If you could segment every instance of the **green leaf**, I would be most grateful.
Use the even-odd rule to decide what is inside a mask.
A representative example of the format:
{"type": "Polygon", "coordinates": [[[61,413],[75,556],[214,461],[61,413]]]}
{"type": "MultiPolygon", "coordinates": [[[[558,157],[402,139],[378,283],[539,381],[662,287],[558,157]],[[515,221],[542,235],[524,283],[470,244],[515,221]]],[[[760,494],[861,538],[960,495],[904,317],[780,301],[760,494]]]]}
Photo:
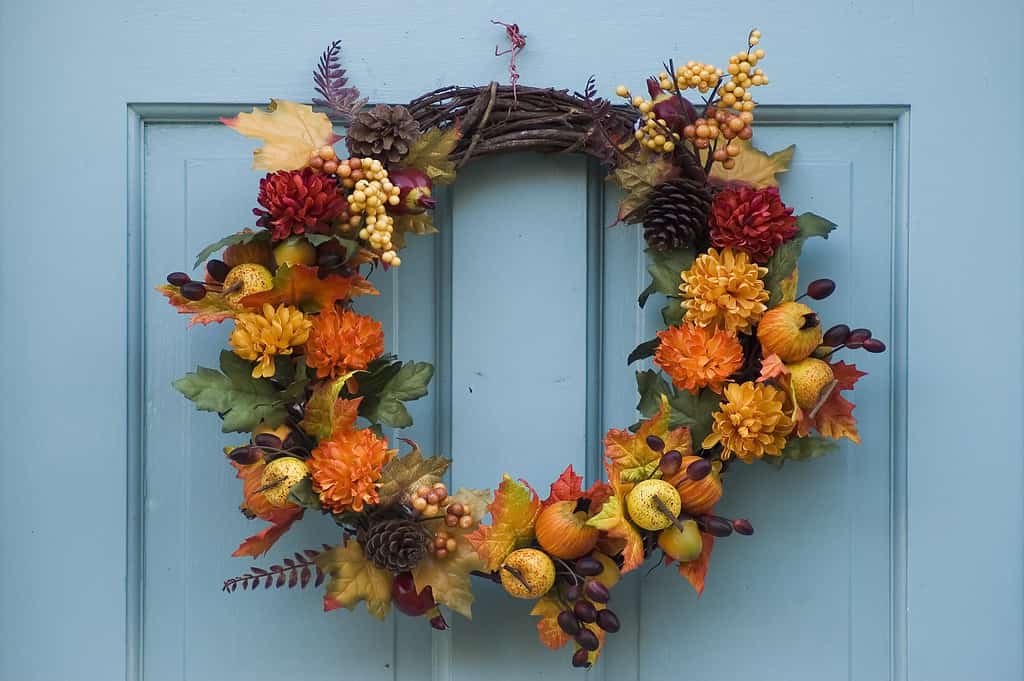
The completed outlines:
{"type": "Polygon", "coordinates": [[[655,338],[639,344],[630,354],[627,359],[627,365],[639,360],[650,358],[654,356],[661,339],[655,338]]]}
{"type": "Polygon", "coordinates": [[[414,141],[405,157],[401,163],[401,167],[411,167],[420,169],[428,175],[434,184],[447,184],[455,181],[456,169],[455,164],[450,157],[462,135],[457,125],[443,129],[434,127],[424,132],[414,141]]]}
{"type": "Polygon", "coordinates": [[[193,267],[196,268],[213,254],[231,245],[248,243],[255,240],[269,240],[271,235],[269,231],[265,230],[259,231],[244,231],[233,234],[205,247],[197,256],[196,260],[193,267]]]}
{"type": "Polygon", "coordinates": [[[648,299],[652,294],[656,292],[656,288],[654,282],[651,282],[640,294],[638,297],[638,304],[640,308],[644,308],[648,299]]]}
{"type": "Polygon", "coordinates": [[[370,413],[366,415],[371,421],[395,428],[405,428],[413,425],[413,419],[404,404],[399,400],[389,396],[385,396],[380,398],[370,413]]]}
{"type": "Polygon", "coordinates": [[[669,303],[661,311],[662,319],[666,326],[676,326],[681,324],[685,315],[686,309],[681,305],[681,299],[669,297],[669,303]]]}
{"type": "Polygon", "coordinates": [[[341,390],[354,373],[347,373],[335,380],[319,383],[314,389],[311,396],[305,406],[303,419],[300,424],[303,431],[318,440],[329,438],[334,428],[334,410],[341,390]]]}
{"type": "Polygon", "coordinates": [[[653,278],[653,283],[655,290],[666,295],[679,295],[679,287],[682,282],[681,273],[692,268],[696,255],[694,248],[686,248],[664,251],[648,248],[646,252],[649,258],[648,269],[653,278]]]}
{"type": "Polygon", "coordinates": [[[346,253],[345,258],[346,262],[352,258],[359,250],[359,246],[356,241],[336,235],[314,234],[306,234],[305,237],[308,242],[315,247],[323,244],[329,241],[335,241],[344,248],[346,253]]]}
{"type": "Polygon", "coordinates": [[[281,399],[273,383],[269,380],[252,378],[251,374],[252,364],[226,350],[221,352],[220,359],[222,372],[199,366],[196,371],[174,382],[173,386],[194,403],[199,410],[218,412],[223,418],[222,432],[251,432],[262,420],[275,427],[287,419],[286,402],[281,399]]]}
{"type": "Polygon", "coordinates": [[[650,369],[636,372],[637,385],[640,398],[637,409],[644,418],[650,418],[659,411],[661,404],[661,396],[666,394],[670,397],[674,395],[673,389],[662,377],[657,371],[650,369]]]}
{"type": "Polygon", "coordinates": [[[692,440],[695,448],[699,448],[700,444],[711,431],[713,419],[712,414],[719,409],[721,402],[721,397],[709,389],[703,388],[695,395],[685,390],[669,397],[669,402],[671,409],[669,417],[669,428],[685,426],[690,428],[692,440]]]}
{"type": "Polygon", "coordinates": [[[292,486],[289,492],[288,499],[304,508],[320,511],[323,508],[318,495],[313,491],[311,478],[307,476],[292,486]]]}
{"type": "Polygon", "coordinates": [[[839,446],[836,440],[815,436],[800,438],[793,438],[788,441],[780,456],[771,458],[779,458],[784,460],[803,461],[820,457],[837,451],[839,446]]]}
{"type": "Polygon", "coordinates": [[[426,395],[428,391],[427,387],[433,375],[434,369],[431,364],[424,362],[406,362],[400,369],[385,385],[383,393],[387,395],[403,401],[416,400],[426,395]]]}
{"type": "Polygon", "coordinates": [[[822,237],[827,239],[831,231],[835,229],[836,225],[824,218],[812,213],[805,213],[797,217],[797,224],[799,231],[796,237],[782,245],[775,251],[767,266],[769,271],[764,281],[766,289],[770,292],[769,307],[779,304],[783,298],[783,283],[792,273],[795,268],[802,251],[803,244],[809,237],[822,237]]]}
{"type": "Polygon", "coordinates": [[[367,395],[360,407],[360,414],[372,422],[398,428],[412,426],[413,420],[403,402],[419,399],[427,394],[427,387],[433,375],[433,366],[424,362],[408,362],[404,364],[395,363],[382,368],[377,376],[377,383],[372,383],[368,388],[365,383],[359,389],[367,395]],[[380,375],[390,376],[378,390],[372,390],[380,381],[380,375]]]}

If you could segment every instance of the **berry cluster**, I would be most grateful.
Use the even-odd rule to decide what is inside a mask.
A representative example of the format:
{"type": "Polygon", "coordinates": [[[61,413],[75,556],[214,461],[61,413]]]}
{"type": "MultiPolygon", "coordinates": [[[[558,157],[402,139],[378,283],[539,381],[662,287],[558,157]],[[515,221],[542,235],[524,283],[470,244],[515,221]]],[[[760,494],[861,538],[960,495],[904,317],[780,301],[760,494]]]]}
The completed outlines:
{"type": "Polygon", "coordinates": [[[696,89],[701,93],[705,93],[715,87],[724,74],[721,70],[710,64],[702,63],[690,60],[685,65],[675,68],[674,81],[668,72],[660,72],[658,79],[661,90],[673,92],[677,90],[696,89]]]}
{"type": "Polygon", "coordinates": [[[210,289],[225,296],[233,291],[225,290],[223,283],[231,269],[225,262],[217,259],[212,259],[207,262],[204,281],[195,281],[185,272],[173,272],[166,276],[169,284],[179,287],[180,294],[185,298],[192,301],[202,300],[210,289]]]}
{"type": "Polygon", "coordinates": [[[756,106],[750,91],[752,87],[768,84],[768,79],[761,68],[755,68],[759,60],[765,57],[765,52],[762,48],[751,51],[758,43],[761,35],[759,30],[754,29],[748,39],[748,47],[746,51],[738,53],[730,57],[727,70],[731,77],[728,81],[721,85],[716,93],[719,98],[717,103],[720,108],[731,108],[738,112],[753,112],[756,106]]]}
{"type": "Polygon", "coordinates": [[[338,166],[337,173],[344,188],[352,190],[347,198],[350,217],[341,225],[343,232],[359,228],[358,237],[369,244],[375,250],[381,252],[382,261],[393,266],[402,264],[392,245],[392,235],[394,231],[394,221],[387,211],[388,206],[397,206],[400,202],[400,189],[389,180],[388,172],[379,160],[365,157],[347,159],[338,166]]]}
{"type": "Polygon", "coordinates": [[[683,132],[686,139],[698,150],[708,149],[714,146],[712,154],[714,161],[722,163],[724,168],[729,169],[735,166],[735,158],[742,153],[742,148],[734,139],[749,140],[754,134],[745,115],[752,119],[752,114],[742,113],[737,115],[719,108],[706,117],[696,119],[693,124],[686,126],[683,132]],[[719,137],[725,138],[726,142],[725,146],[718,146],[719,137]]]}
{"type": "Polygon", "coordinates": [[[457,540],[446,531],[440,530],[435,533],[433,541],[428,546],[428,550],[438,559],[442,560],[446,558],[457,549],[457,540]]]}
{"type": "Polygon", "coordinates": [[[568,576],[570,583],[563,589],[559,587],[562,602],[567,608],[557,615],[557,623],[564,633],[572,637],[578,647],[571,660],[574,667],[585,668],[590,667],[590,653],[600,648],[600,641],[593,628],[596,627],[608,633],[614,633],[620,630],[620,621],[616,614],[605,606],[610,601],[610,590],[597,578],[605,569],[601,561],[591,557],[584,557],[575,561],[568,576]]]}
{"type": "Polygon", "coordinates": [[[448,500],[448,492],[444,483],[438,482],[432,486],[422,485],[412,494],[409,502],[414,516],[425,516],[429,518],[437,516],[448,500]]]}
{"type": "Polygon", "coordinates": [[[680,139],[679,133],[672,130],[666,119],[658,117],[657,108],[657,101],[647,99],[638,95],[634,97],[624,85],[619,85],[616,90],[618,96],[628,99],[633,107],[638,110],[641,115],[641,120],[634,134],[637,141],[645,148],[658,153],[672,153],[680,139]]]}
{"type": "Polygon", "coordinates": [[[333,146],[325,145],[311,153],[309,163],[310,167],[330,175],[335,174],[338,170],[341,162],[339,160],[333,146]]]}

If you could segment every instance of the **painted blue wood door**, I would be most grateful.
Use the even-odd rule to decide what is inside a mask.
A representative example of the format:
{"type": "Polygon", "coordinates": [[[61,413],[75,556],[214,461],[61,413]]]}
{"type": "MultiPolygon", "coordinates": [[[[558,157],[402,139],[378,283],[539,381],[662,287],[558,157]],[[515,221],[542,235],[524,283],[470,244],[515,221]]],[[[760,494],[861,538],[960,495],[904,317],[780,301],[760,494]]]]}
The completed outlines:
{"type": "MultiPolygon", "coordinates": [[[[5,246],[0,252],[4,442],[0,541],[6,574],[0,582],[0,679],[363,679],[576,678],[565,657],[539,647],[527,606],[481,584],[473,625],[455,620],[451,634],[433,634],[417,621],[393,617],[381,624],[362,613],[320,613],[316,591],[220,594],[219,581],[251,565],[227,554],[252,528],[234,508],[238,485],[218,454],[223,439],[213,416],[197,413],[168,386],[171,378],[212,359],[225,340],[225,328],[186,329],[150,290],[164,272],[182,267],[207,241],[249,223],[258,175],[245,169],[251,145],[216,123],[216,117],[275,96],[309,98],[308,68],[329,39],[344,38],[346,67],[373,100],[402,101],[442,83],[483,83],[504,73],[489,18],[517,20],[530,38],[520,66],[525,82],[578,88],[594,72],[607,95],[616,82],[637,82],[665,57],[721,59],[745,29],[697,4],[615,3],[398,3],[387,11],[315,1],[296,6],[268,2],[78,3],[56,1],[0,7],[1,64],[8,105],[0,137],[6,158],[0,188],[5,246]]],[[[831,275],[841,288],[820,310],[827,320],[853,320],[892,340],[890,354],[868,357],[856,397],[864,444],[807,466],[743,467],[730,478],[725,510],[754,518],[759,532],[749,540],[721,542],[701,601],[671,572],[634,575],[615,595],[624,624],[592,678],[1006,680],[1022,678],[1021,352],[1020,218],[1006,202],[1024,181],[1010,154],[960,158],[962,124],[979,114],[971,102],[938,94],[1021,61],[1012,46],[1023,10],[1011,1],[931,2],[925,12],[910,2],[807,3],[777,0],[747,11],[764,32],[772,78],[756,139],[767,150],[796,142],[798,150],[782,188],[788,203],[829,216],[841,226],[829,241],[808,245],[802,276],[831,275]],[[954,40],[960,55],[937,66],[939,43],[954,40]]],[[[384,320],[390,349],[439,366],[431,395],[415,405],[413,438],[454,458],[453,484],[492,487],[506,470],[543,485],[567,463],[596,477],[603,430],[632,422],[636,397],[627,352],[653,332],[656,311],[638,311],[634,297],[646,283],[640,237],[634,228],[607,229],[616,198],[584,159],[523,156],[475,163],[444,198],[440,236],[415,240],[399,271],[375,279],[383,295],[363,306],[384,320]]],[[[1005,90],[984,117],[1009,152],[1024,146],[1011,115],[1021,104],[1019,91],[1005,90]]],[[[283,540],[280,553],[336,540],[330,524],[307,520],[283,540]]]]}

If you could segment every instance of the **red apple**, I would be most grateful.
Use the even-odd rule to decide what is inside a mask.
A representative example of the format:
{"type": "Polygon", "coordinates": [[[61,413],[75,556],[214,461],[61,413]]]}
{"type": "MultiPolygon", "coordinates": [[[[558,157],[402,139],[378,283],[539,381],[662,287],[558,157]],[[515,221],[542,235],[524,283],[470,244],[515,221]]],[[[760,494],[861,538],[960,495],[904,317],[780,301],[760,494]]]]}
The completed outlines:
{"type": "Polygon", "coordinates": [[[575,559],[592,551],[596,545],[599,537],[599,529],[585,525],[589,516],[585,510],[578,510],[578,502],[573,500],[556,502],[546,507],[538,516],[535,527],[536,537],[542,548],[550,555],[564,559],[575,559]]]}
{"type": "Polygon", "coordinates": [[[395,576],[392,585],[392,599],[397,609],[404,614],[415,617],[423,615],[436,606],[432,593],[432,589],[429,585],[422,591],[417,593],[413,577],[410,572],[402,572],[395,576]]]}

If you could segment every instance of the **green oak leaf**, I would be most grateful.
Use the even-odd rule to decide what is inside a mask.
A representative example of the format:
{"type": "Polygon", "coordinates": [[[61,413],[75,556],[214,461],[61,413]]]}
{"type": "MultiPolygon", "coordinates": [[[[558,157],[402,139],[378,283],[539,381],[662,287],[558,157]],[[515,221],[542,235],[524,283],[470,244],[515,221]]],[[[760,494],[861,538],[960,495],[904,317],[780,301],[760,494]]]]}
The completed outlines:
{"type": "Polygon", "coordinates": [[[694,447],[698,448],[706,436],[712,431],[713,413],[719,409],[721,402],[721,397],[710,389],[704,388],[695,395],[686,390],[677,392],[674,396],[669,397],[670,412],[669,419],[669,428],[685,426],[690,429],[692,440],[694,447]]]}
{"type": "Polygon", "coordinates": [[[199,410],[218,412],[223,418],[222,432],[251,432],[262,420],[275,427],[283,423],[287,416],[286,403],[271,380],[253,378],[251,374],[252,364],[225,350],[220,353],[221,372],[204,367],[197,367],[196,372],[190,373],[174,382],[173,386],[194,403],[199,410]]]}
{"type": "Polygon", "coordinates": [[[377,391],[372,391],[365,384],[361,386],[361,391],[366,393],[366,397],[360,407],[360,414],[372,422],[398,428],[403,428],[412,425],[412,417],[403,403],[421,398],[427,394],[427,387],[433,375],[433,366],[424,362],[409,362],[402,364],[395,370],[397,362],[383,368],[380,373],[391,375],[377,391]]]}
{"type": "Polygon", "coordinates": [[[318,494],[312,490],[312,479],[307,476],[291,487],[289,492],[288,499],[293,502],[304,508],[318,511],[322,510],[322,505],[318,494]]]}
{"type": "Polygon", "coordinates": [[[823,217],[808,212],[797,217],[798,234],[791,240],[777,248],[767,265],[768,271],[764,281],[765,288],[769,291],[770,295],[768,306],[773,307],[783,301],[783,283],[796,267],[805,241],[811,237],[822,237],[827,239],[830,233],[835,229],[836,225],[823,217]]]}
{"type": "Polygon", "coordinates": [[[795,437],[788,441],[780,456],[770,458],[778,458],[783,460],[802,461],[813,459],[838,451],[839,445],[835,440],[816,436],[809,436],[801,438],[795,437]]]}
{"type": "Polygon", "coordinates": [[[665,251],[649,248],[645,250],[648,256],[648,270],[652,277],[655,290],[666,295],[679,295],[679,287],[682,282],[681,273],[691,268],[696,257],[695,248],[683,248],[665,251]]]}
{"type": "Polygon", "coordinates": [[[667,395],[671,397],[674,393],[673,389],[656,370],[650,369],[636,372],[637,385],[640,398],[637,409],[644,418],[650,418],[659,411],[661,403],[661,395],[667,395]]]}

